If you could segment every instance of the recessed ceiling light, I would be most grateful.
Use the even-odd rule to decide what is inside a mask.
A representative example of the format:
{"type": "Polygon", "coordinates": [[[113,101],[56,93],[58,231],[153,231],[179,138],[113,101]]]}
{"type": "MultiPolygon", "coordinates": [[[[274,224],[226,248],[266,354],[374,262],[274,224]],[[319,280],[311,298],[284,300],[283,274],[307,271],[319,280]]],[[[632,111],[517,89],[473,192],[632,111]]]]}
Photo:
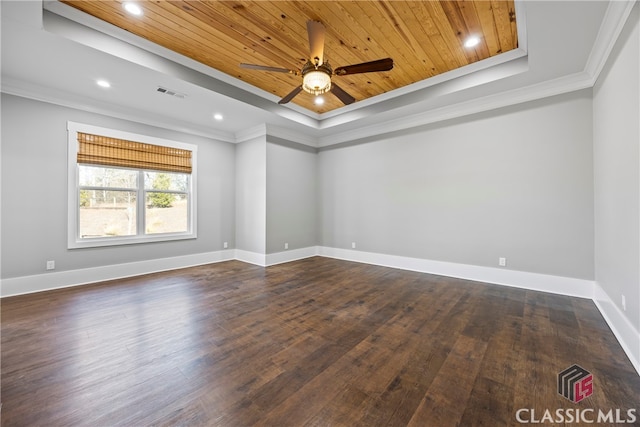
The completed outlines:
{"type": "Polygon", "coordinates": [[[222,114],[218,113],[215,113],[217,114],[213,114],[215,115],[213,116],[215,120],[221,121],[223,118],[222,114]]]}
{"type": "Polygon", "coordinates": [[[136,16],[141,16],[142,14],[142,10],[140,6],[135,3],[129,2],[127,2],[123,4],[124,9],[129,13],[136,16]]]}
{"type": "Polygon", "coordinates": [[[480,40],[479,38],[475,36],[471,36],[465,41],[464,45],[466,48],[470,48],[475,47],[478,43],[479,45],[480,40]]]}
{"type": "Polygon", "coordinates": [[[96,83],[99,86],[105,88],[110,88],[111,86],[111,85],[108,81],[101,79],[99,80],[97,80],[96,83]]]}
{"type": "Polygon", "coordinates": [[[314,101],[314,102],[316,105],[320,105],[324,104],[324,99],[322,97],[318,96],[317,96],[314,101]]]}

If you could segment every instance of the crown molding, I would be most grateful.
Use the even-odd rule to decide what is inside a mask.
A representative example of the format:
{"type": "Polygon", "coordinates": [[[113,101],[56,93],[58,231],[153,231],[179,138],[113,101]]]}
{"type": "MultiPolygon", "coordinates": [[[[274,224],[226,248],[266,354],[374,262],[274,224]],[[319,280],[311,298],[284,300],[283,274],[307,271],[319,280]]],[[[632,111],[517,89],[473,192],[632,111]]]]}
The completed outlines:
{"type": "Polygon", "coordinates": [[[318,128],[317,113],[302,109],[296,109],[281,105],[273,100],[273,95],[189,58],[155,44],[57,1],[44,1],[43,28],[47,31],[129,62],[182,80],[218,94],[240,101],[294,122],[313,128],[318,128]]]}
{"type": "Polygon", "coordinates": [[[578,73],[507,91],[418,113],[393,120],[381,122],[374,125],[331,135],[320,136],[316,138],[296,131],[265,124],[236,133],[235,142],[242,142],[256,137],[270,135],[317,148],[329,147],[335,145],[356,142],[366,142],[370,139],[376,139],[392,137],[399,132],[417,128],[434,123],[519,104],[588,88],[593,86],[595,79],[588,73],[583,71],[578,73]]]}
{"type": "Polygon", "coordinates": [[[593,86],[591,77],[585,71],[575,74],[544,82],[467,101],[407,116],[402,118],[380,123],[370,126],[329,136],[320,137],[318,141],[318,147],[327,147],[338,144],[354,142],[365,142],[371,138],[377,139],[391,137],[396,133],[442,121],[466,116],[557,95],[587,88],[593,86]]]}
{"type": "Polygon", "coordinates": [[[3,77],[0,89],[2,93],[12,95],[65,107],[103,115],[128,121],[132,121],[160,128],[226,142],[235,142],[235,137],[232,133],[210,128],[202,127],[189,123],[167,118],[160,120],[156,116],[145,111],[128,107],[118,106],[85,96],[74,95],[47,87],[10,78],[3,77]]]}
{"type": "MultiPolygon", "coordinates": [[[[321,136],[318,140],[318,148],[353,142],[366,141],[373,138],[390,137],[395,133],[442,121],[509,106],[583,89],[593,87],[609,56],[636,2],[627,0],[617,1],[613,0],[609,3],[592,49],[583,71],[566,76],[503,92],[427,111],[369,126],[328,136],[321,136]]],[[[518,1],[520,12],[524,14],[523,5],[518,1]]],[[[526,27],[521,30],[526,32],[526,27]]]]}
{"type": "Polygon", "coordinates": [[[244,129],[236,133],[233,142],[240,143],[255,139],[256,138],[262,137],[267,135],[267,125],[268,124],[264,123],[250,128],[244,129]]]}
{"type": "MultiPolygon", "coordinates": [[[[48,88],[5,79],[2,83],[2,92],[72,108],[80,109],[126,120],[135,120],[145,124],[233,143],[239,143],[259,136],[270,135],[312,147],[320,148],[340,144],[390,137],[397,133],[444,120],[452,119],[586,88],[593,87],[611,52],[633,8],[635,1],[614,1],[609,2],[594,44],[583,71],[556,79],[537,83],[532,85],[424,111],[403,117],[328,135],[331,124],[338,125],[343,123],[339,116],[350,116],[349,111],[305,118],[308,123],[304,123],[316,135],[275,126],[266,123],[234,134],[174,120],[160,120],[143,111],[118,107],[89,98],[56,92],[48,88]]],[[[81,21],[79,13],[59,2],[45,2],[45,8],[74,21],[81,21]]],[[[102,26],[97,30],[123,40],[129,35],[124,35],[93,17],[92,25],[102,26]]],[[[137,40],[136,47],[159,56],[173,55],[169,52],[152,52],[157,48],[144,41],[137,40]]],[[[526,44],[517,52],[512,52],[513,60],[526,54],[526,44]]],[[[525,4],[519,0],[516,5],[518,14],[523,15],[525,4]]],[[[285,116],[297,115],[301,112],[288,110],[281,113],[285,116]]],[[[164,61],[176,62],[178,58],[172,57],[164,61]]],[[[526,27],[518,28],[524,32],[526,42],[526,27]]],[[[189,63],[190,67],[201,67],[201,65],[189,63]]],[[[201,73],[206,70],[198,69],[191,72],[201,73]]],[[[209,79],[220,77],[208,75],[209,79]]],[[[82,19],[92,19],[83,15],[82,19]]],[[[357,118],[359,111],[354,111],[357,118]]]]}
{"type": "Polygon", "coordinates": [[[606,11],[597,36],[588,59],[584,70],[591,76],[593,86],[605,65],[608,58],[636,2],[635,0],[631,1],[623,0],[625,1],[610,1],[606,11]]]}
{"type": "Polygon", "coordinates": [[[318,148],[341,144],[362,141],[373,138],[392,137],[395,133],[445,120],[451,119],[540,99],[587,88],[593,87],[609,56],[636,2],[627,0],[617,1],[613,0],[609,3],[592,49],[583,71],[551,80],[516,89],[434,109],[397,119],[329,136],[321,136],[318,140],[318,148]]]}
{"type": "Polygon", "coordinates": [[[318,148],[318,139],[310,135],[294,130],[272,125],[267,123],[265,123],[240,131],[235,134],[235,143],[240,143],[264,136],[264,137],[271,136],[295,143],[304,145],[315,148],[318,148]]]}
{"type": "MultiPolygon", "coordinates": [[[[433,87],[462,78],[471,84],[485,84],[486,80],[478,81],[477,77],[481,72],[505,65],[527,55],[526,49],[519,48],[377,96],[323,114],[319,114],[294,104],[280,105],[275,102],[276,96],[167,49],[57,1],[45,0],[43,22],[47,30],[82,44],[137,64],[181,79],[199,86],[257,107],[314,130],[329,128],[339,125],[356,121],[366,116],[420,101],[425,98],[425,91],[430,93],[433,87]]],[[[504,70],[496,73],[483,74],[483,79],[494,74],[490,79],[505,78],[504,70]]],[[[519,4],[516,10],[519,20],[525,21],[523,4],[519,4]]],[[[522,45],[526,47],[526,32],[524,28],[518,32],[522,45]]]]}
{"type": "Polygon", "coordinates": [[[267,124],[266,128],[268,136],[272,136],[293,142],[315,148],[319,147],[318,146],[318,138],[312,136],[305,133],[299,132],[294,130],[267,124]]]}

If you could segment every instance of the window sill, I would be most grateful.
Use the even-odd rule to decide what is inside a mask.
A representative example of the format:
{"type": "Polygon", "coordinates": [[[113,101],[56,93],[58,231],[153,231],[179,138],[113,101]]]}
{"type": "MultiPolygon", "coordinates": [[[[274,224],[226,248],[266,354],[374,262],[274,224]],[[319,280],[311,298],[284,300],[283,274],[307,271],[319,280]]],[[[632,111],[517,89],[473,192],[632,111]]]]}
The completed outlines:
{"type": "Polygon", "coordinates": [[[96,238],[90,238],[79,240],[74,239],[68,242],[68,249],[76,249],[114,246],[118,246],[136,244],[155,243],[182,240],[196,239],[197,235],[194,233],[173,233],[169,234],[161,234],[150,236],[128,236],[118,237],[96,238]]]}

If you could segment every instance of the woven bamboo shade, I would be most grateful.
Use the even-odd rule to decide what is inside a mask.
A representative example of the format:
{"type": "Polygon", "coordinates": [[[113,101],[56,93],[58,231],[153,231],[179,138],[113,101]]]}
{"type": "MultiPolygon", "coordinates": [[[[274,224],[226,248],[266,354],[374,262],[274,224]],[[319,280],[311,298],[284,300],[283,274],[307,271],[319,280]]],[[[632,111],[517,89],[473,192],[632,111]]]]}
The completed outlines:
{"type": "Polygon", "coordinates": [[[191,151],[177,148],[161,146],[78,132],[79,148],[77,158],[77,163],[144,169],[157,170],[184,173],[191,173],[192,169],[191,161],[192,155],[191,151]]]}

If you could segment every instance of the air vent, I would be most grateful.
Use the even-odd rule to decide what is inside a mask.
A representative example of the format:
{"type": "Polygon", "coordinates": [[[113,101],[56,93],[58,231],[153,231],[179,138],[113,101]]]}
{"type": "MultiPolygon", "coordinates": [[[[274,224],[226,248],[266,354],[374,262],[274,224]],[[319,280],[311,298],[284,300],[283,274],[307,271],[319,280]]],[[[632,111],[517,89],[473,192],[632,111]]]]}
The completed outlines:
{"type": "Polygon", "coordinates": [[[167,95],[183,99],[187,96],[186,94],[162,87],[159,86],[157,89],[157,92],[163,93],[167,95]]]}

